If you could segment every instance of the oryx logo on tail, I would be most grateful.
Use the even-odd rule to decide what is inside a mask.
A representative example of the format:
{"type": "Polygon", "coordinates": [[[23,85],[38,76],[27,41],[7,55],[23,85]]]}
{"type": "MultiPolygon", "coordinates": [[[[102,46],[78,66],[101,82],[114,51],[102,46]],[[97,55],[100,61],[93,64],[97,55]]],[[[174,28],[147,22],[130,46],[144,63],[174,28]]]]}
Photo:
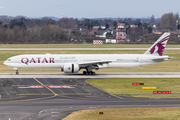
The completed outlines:
{"type": "Polygon", "coordinates": [[[151,48],[150,53],[153,54],[158,53],[160,57],[161,56],[162,56],[164,50],[166,45],[169,38],[169,36],[166,37],[160,41],[155,45],[151,48]]]}
{"type": "Polygon", "coordinates": [[[164,33],[151,47],[144,53],[147,54],[152,54],[162,56],[164,50],[170,35],[170,33],[166,33],[168,32],[164,33]]]}

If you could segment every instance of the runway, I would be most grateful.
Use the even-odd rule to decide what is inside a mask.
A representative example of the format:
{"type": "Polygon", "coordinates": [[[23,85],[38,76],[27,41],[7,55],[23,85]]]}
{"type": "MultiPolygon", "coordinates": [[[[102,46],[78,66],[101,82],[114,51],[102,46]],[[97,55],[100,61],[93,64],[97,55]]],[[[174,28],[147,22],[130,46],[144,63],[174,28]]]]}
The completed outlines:
{"type": "Polygon", "coordinates": [[[84,78],[89,79],[89,78],[93,79],[100,78],[180,78],[180,73],[178,72],[155,72],[157,73],[152,72],[146,73],[148,72],[141,73],[136,72],[132,73],[97,73],[94,75],[84,75],[81,73],[73,74],[57,73],[21,73],[18,75],[17,75],[14,73],[0,73],[0,78],[34,78],[32,77],[41,78],[84,78]]]}
{"type": "MultiPolygon", "coordinates": [[[[0,48],[0,50],[146,50],[149,48],[0,48]]],[[[166,48],[166,50],[180,50],[180,48],[166,48]]]]}
{"type": "MultiPolygon", "coordinates": [[[[112,95],[92,86],[84,81],[90,80],[93,78],[87,78],[84,76],[84,78],[71,78],[71,76],[68,78],[62,78],[60,73],[58,78],[46,78],[46,74],[40,74],[45,77],[40,78],[34,77],[30,77],[26,74],[22,74],[22,76],[27,76],[23,78],[12,78],[16,75],[5,74],[11,76],[11,78],[1,78],[2,74],[0,76],[0,92],[1,96],[0,103],[0,116],[1,120],[5,120],[9,119],[14,120],[19,120],[23,119],[26,120],[57,120],[61,119],[72,113],[73,111],[86,109],[109,108],[130,108],[153,107],[180,107],[180,98],[174,99],[161,99],[139,98],[134,98],[129,95],[112,95]]],[[[29,74],[33,76],[37,74],[29,74]]],[[[78,76],[82,76],[84,75],[75,75],[78,76]]],[[[49,76],[53,76],[51,73],[49,76]]]]}

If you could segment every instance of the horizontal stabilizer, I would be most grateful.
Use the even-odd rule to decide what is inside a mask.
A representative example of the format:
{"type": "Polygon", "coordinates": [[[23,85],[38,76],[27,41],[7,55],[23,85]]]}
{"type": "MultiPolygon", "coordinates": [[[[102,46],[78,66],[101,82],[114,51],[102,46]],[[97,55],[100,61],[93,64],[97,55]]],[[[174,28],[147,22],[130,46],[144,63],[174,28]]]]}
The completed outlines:
{"type": "Polygon", "coordinates": [[[160,57],[155,57],[150,59],[153,60],[165,60],[165,59],[169,60],[171,58],[168,56],[162,56],[160,57]]]}

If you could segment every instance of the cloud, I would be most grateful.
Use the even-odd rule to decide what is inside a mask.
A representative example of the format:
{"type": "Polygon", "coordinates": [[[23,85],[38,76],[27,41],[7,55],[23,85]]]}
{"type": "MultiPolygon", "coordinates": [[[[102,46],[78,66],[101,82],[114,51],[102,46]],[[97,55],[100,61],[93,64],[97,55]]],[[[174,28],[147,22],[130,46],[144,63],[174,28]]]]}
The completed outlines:
{"type": "Polygon", "coordinates": [[[6,8],[4,6],[0,6],[0,9],[6,8]]]}

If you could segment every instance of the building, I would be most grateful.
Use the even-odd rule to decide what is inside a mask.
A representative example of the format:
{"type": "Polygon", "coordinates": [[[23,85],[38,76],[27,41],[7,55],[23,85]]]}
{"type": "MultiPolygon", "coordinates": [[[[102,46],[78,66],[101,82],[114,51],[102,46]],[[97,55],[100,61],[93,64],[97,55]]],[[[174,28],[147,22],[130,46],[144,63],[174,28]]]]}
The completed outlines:
{"type": "Polygon", "coordinates": [[[125,24],[123,23],[118,23],[117,25],[118,27],[116,29],[116,39],[117,43],[122,42],[126,40],[126,31],[125,24]]]}
{"type": "Polygon", "coordinates": [[[137,28],[139,26],[135,25],[130,25],[131,28],[137,28]]]}
{"type": "Polygon", "coordinates": [[[98,31],[99,27],[101,29],[105,29],[107,27],[103,26],[93,26],[92,30],[94,31],[98,31]]]}

